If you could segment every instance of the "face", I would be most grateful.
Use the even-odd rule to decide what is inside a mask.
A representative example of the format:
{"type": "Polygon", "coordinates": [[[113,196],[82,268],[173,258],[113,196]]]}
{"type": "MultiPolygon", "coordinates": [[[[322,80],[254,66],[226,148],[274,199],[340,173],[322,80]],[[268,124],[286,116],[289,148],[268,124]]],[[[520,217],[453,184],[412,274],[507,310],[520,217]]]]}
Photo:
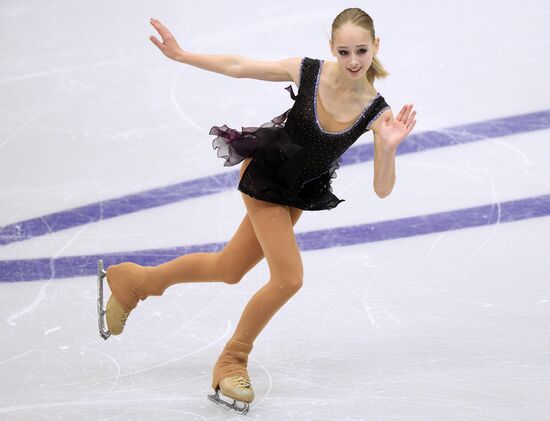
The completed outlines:
{"type": "Polygon", "coordinates": [[[336,31],[333,38],[330,42],[330,46],[332,54],[336,58],[341,70],[343,74],[353,79],[365,78],[366,73],[372,62],[374,55],[378,52],[379,44],[379,38],[376,38],[373,43],[370,31],[364,29],[358,26],[350,24],[345,24],[336,31]]]}

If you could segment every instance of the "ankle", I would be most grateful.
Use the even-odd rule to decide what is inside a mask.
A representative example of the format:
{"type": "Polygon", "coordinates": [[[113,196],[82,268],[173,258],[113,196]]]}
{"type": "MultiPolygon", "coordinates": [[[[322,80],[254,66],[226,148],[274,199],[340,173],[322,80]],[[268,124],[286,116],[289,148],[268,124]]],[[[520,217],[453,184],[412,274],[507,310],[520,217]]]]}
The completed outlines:
{"type": "Polygon", "coordinates": [[[246,364],[248,360],[248,356],[251,352],[254,345],[247,343],[235,338],[231,338],[226,344],[224,348],[224,352],[245,363],[246,364]]]}
{"type": "Polygon", "coordinates": [[[159,296],[163,294],[165,290],[169,285],[165,281],[159,272],[158,266],[143,266],[141,277],[141,283],[143,290],[147,292],[147,295],[154,295],[159,296]]]}

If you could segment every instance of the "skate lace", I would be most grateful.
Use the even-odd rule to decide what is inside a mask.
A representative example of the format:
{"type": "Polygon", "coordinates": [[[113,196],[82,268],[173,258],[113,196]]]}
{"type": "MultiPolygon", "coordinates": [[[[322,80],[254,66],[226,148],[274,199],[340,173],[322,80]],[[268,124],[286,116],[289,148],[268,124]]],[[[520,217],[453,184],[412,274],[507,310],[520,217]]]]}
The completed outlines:
{"type": "Polygon", "coordinates": [[[234,376],[236,377],[232,377],[232,381],[240,387],[243,388],[250,388],[251,386],[250,380],[248,378],[241,376],[234,376]]]}
{"type": "Polygon", "coordinates": [[[129,315],[129,313],[122,313],[120,318],[122,326],[124,327],[126,322],[129,315]]]}

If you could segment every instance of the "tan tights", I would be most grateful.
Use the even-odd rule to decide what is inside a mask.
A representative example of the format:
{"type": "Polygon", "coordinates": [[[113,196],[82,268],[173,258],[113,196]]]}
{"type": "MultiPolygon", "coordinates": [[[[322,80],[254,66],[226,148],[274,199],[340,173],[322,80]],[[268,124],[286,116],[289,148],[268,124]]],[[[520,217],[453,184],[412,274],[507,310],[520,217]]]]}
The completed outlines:
{"type": "MultiPolygon", "coordinates": [[[[165,289],[174,284],[192,282],[223,282],[229,284],[235,284],[265,256],[269,267],[270,275],[269,281],[253,295],[245,307],[232,338],[228,341],[215,367],[212,385],[215,390],[221,378],[237,374],[246,375],[246,363],[254,341],[274,315],[302,286],[303,278],[303,266],[293,227],[302,213],[301,209],[271,203],[255,199],[241,192],[247,212],[235,234],[222,251],[211,253],[191,253],[154,267],[144,267],[131,263],[110,266],[107,271],[107,278],[112,291],[123,308],[128,311],[134,308],[140,299],[144,299],[151,295],[162,295],[165,289]]],[[[241,177],[249,162],[247,158],[241,169],[241,177]]]]}

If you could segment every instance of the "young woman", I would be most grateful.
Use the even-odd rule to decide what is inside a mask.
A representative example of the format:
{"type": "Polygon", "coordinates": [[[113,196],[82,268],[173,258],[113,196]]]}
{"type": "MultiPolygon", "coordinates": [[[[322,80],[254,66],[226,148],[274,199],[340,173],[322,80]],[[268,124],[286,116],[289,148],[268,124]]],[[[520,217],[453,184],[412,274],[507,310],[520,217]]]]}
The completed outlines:
{"type": "Polygon", "coordinates": [[[106,308],[106,319],[111,334],[117,335],[122,332],[129,314],[140,301],[152,295],[161,295],[172,284],[188,282],[220,282],[235,284],[265,256],[269,267],[270,279],[247,303],[234,333],[225,346],[214,367],[212,384],[215,394],[208,398],[245,414],[254,395],[247,370],[247,363],[254,341],[276,312],[301,288],[303,281],[303,266],[293,227],[304,210],[329,210],[343,201],[332,193],[331,182],[339,165],[341,155],[367,130],[374,131],[374,190],[380,198],[390,195],[395,182],[395,150],[416,125],[411,105],[404,105],[395,119],[389,106],[373,86],[374,80],[388,75],[376,57],[380,46],[371,17],[359,8],[350,8],[341,12],[332,23],[330,50],[336,61],[297,57],[273,62],[264,62],[233,55],[204,55],[183,50],[166,27],[155,18],[150,21],[162,38],[162,43],[154,35],[149,38],[165,56],[180,62],[236,78],[251,78],[269,81],[292,81],[298,88],[298,95],[294,94],[291,86],[286,88],[295,102],[292,108],[259,127],[243,128],[242,133],[225,125],[212,127],[210,134],[216,135],[212,145],[228,167],[242,162],[238,187],[247,211],[238,229],[222,251],[211,253],[196,253],[185,255],[155,267],[146,267],[128,262],[110,266],[105,273],[112,293],[106,308]],[[219,397],[218,392],[234,400],[231,405],[219,397]],[[236,400],[245,404],[241,407],[236,405],[236,400]]]}

